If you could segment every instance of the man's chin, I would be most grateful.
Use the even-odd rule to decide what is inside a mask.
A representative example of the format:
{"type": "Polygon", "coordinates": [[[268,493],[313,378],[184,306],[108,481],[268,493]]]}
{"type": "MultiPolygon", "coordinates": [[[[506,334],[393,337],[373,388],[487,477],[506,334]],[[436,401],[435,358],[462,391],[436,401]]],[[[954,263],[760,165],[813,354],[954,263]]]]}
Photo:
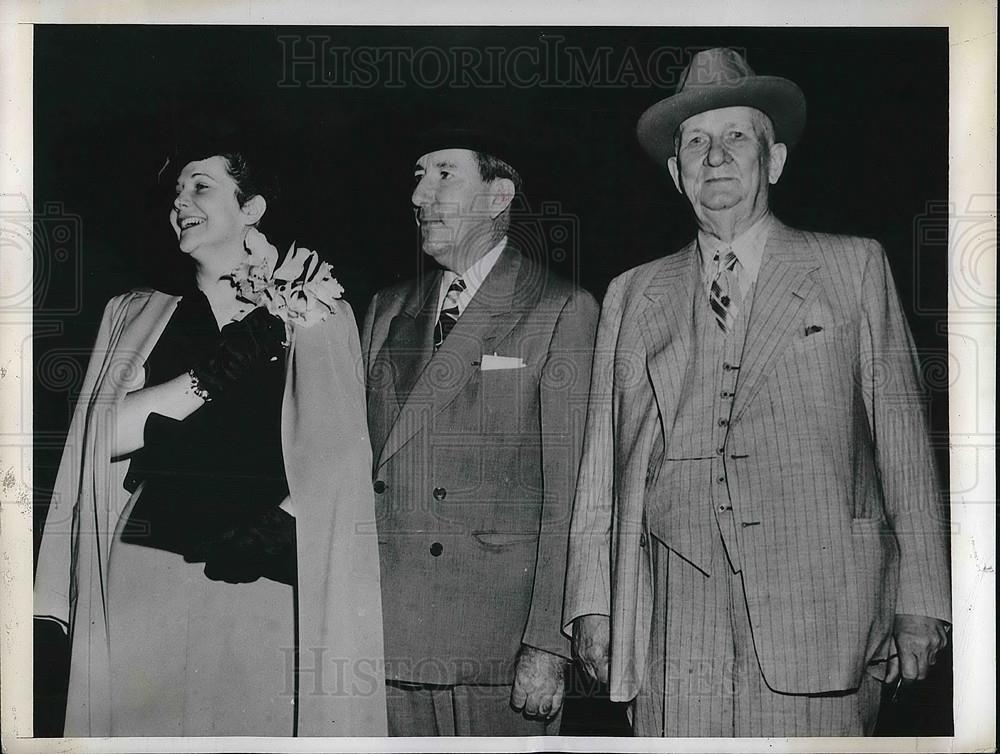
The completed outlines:
{"type": "Polygon", "coordinates": [[[717,212],[731,210],[738,206],[744,197],[730,192],[718,191],[707,192],[700,198],[699,203],[705,210],[717,212]]]}
{"type": "Polygon", "coordinates": [[[449,242],[428,240],[424,239],[421,246],[423,252],[434,259],[439,259],[448,255],[451,251],[454,245],[449,242]]]}

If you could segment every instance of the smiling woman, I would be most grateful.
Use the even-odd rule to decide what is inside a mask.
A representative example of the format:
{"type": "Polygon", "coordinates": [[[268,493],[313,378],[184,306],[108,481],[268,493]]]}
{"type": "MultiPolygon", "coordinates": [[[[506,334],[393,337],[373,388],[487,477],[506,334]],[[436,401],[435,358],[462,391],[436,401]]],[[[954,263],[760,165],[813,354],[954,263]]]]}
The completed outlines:
{"type": "Polygon", "coordinates": [[[202,151],[178,162],[176,195],[168,214],[181,252],[192,260],[194,275],[180,297],[146,289],[118,296],[108,304],[63,455],[41,545],[36,583],[35,614],[63,626],[72,648],[65,735],[377,735],[385,732],[381,618],[376,540],[361,533],[361,523],[374,520],[363,387],[353,368],[361,356],[351,308],[332,299],[325,314],[295,326],[242,296],[233,273],[248,261],[249,246],[271,248],[256,229],[272,196],[242,151],[202,151]],[[297,656],[300,647],[312,648],[311,663],[337,662],[336,687],[298,698],[297,656]]]}

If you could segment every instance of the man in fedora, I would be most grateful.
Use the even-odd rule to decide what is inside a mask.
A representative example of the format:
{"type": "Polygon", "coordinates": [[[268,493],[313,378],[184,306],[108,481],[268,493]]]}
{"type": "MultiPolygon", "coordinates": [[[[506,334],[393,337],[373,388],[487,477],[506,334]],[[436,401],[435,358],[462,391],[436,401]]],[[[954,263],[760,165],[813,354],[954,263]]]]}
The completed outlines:
{"type": "Polygon", "coordinates": [[[626,272],[610,284],[603,306],[595,354],[593,385],[571,535],[564,620],[577,656],[590,676],[610,682],[611,699],[630,702],[636,734],[660,736],[778,736],[871,734],[884,682],[923,678],[947,640],[950,605],[946,528],[921,401],[916,354],[882,248],[873,240],[799,231],[783,225],[768,209],[768,196],[804,126],[806,107],[800,88],[786,79],[755,75],[740,55],[726,48],[695,54],[674,95],[651,106],[638,122],[638,141],[690,202],[698,224],[698,237],[679,252],[626,272]]]}
{"type": "Polygon", "coordinates": [[[367,374],[369,424],[375,459],[374,480],[381,567],[390,735],[540,735],[557,733],[570,643],[560,630],[569,518],[581,450],[598,305],[589,293],[547,270],[545,248],[530,247],[530,237],[511,226],[511,205],[522,184],[508,145],[496,132],[461,125],[441,127],[421,137],[415,151],[413,206],[423,249],[441,268],[377,293],[369,308],[361,341],[367,374]]]}

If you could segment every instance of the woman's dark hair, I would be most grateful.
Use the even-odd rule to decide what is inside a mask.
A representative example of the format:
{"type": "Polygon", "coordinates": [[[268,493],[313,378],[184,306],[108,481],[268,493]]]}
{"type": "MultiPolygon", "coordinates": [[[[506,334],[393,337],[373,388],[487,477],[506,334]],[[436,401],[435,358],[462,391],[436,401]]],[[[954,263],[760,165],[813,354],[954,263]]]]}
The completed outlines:
{"type": "Polygon", "coordinates": [[[277,198],[277,186],[274,177],[256,167],[244,151],[230,151],[216,153],[227,162],[227,172],[237,185],[236,198],[241,206],[253,196],[260,195],[269,203],[277,198]]]}

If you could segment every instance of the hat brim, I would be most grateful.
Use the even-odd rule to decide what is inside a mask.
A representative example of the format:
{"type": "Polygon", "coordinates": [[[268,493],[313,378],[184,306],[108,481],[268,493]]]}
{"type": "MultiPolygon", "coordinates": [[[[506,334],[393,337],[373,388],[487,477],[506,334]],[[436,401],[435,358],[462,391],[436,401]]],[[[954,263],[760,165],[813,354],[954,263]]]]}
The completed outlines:
{"type": "Polygon", "coordinates": [[[758,109],[768,115],[774,125],[776,142],[783,143],[790,149],[798,142],[806,122],[806,102],[803,93],[795,83],[783,78],[771,76],[754,76],[731,86],[718,84],[690,87],[649,107],[641,116],[637,125],[637,137],[642,147],[654,162],[663,167],[674,152],[674,135],[681,124],[689,117],[709,110],[737,106],[745,106],[758,109]]]}

